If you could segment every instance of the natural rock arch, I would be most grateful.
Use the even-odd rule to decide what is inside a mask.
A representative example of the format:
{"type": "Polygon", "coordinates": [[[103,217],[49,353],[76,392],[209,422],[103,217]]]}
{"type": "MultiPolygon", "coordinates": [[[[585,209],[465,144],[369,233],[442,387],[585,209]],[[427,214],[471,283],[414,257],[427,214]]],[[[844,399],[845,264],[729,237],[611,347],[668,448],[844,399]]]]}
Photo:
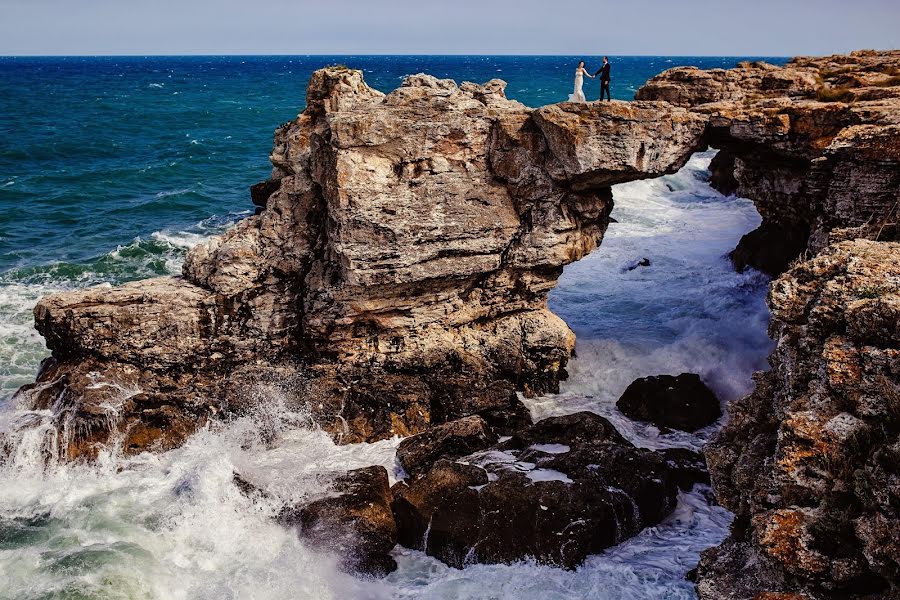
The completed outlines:
{"type": "Polygon", "coordinates": [[[368,87],[359,71],[328,67],[311,76],[304,113],[275,131],[272,180],[253,189],[260,212],[188,253],[182,277],[159,278],[108,289],[59,294],[41,300],[35,311],[37,325],[54,354],[34,385],[23,390],[37,407],[69,406],[69,457],[91,455],[114,427],[125,434],[125,451],[139,451],[154,443],[169,448],[212,415],[242,410],[256,381],[277,381],[298,401],[310,404],[319,423],[345,442],[412,434],[433,423],[477,413],[503,431],[528,419],[516,393],[555,392],[574,344],[574,333],[545,306],[563,266],[584,256],[601,242],[612,206],[611,185],[675,172],[703,144],[707,117],[664,102],[552,105],[534,110],[504,97],[504,83],[496,80],[480,86],[416,74],[387,96],[368,87]],[[110,386],[94,386],[98,378],[142,393],[121,399],[110,386]],[[113,422],[104,406],[117,406],[113,422]]]}

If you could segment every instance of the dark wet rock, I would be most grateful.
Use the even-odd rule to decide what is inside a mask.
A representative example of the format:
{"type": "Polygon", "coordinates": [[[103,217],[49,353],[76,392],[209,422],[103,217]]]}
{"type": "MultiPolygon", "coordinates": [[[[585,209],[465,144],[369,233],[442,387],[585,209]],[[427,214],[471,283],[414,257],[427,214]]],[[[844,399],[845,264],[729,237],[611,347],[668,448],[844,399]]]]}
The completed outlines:
{"type": "Polygon", "coordinates": [[[690,491],[696,483],[710,485],[710,476],[704,455],[689,449],[681,448],[668,448],[657,451],[665,458],[679,488],[684,491],[690,491]]]}
{"type": "Polygon", "coordinates": [[[787,270],[791,263],[799,257],[806,249],[809,235],[805,227],[797,226],[786,227],[776,223],[764,222],[760,227],[744,235],[729,256],[736,270],[743,273],[749,266],[771,276],[776,276],[787,270]]]}
{"type": "Polygon", "coordinates": [[[476,414],[484,419],[493,431],[500,435],[510,435],[517,431],[529,426],[533,423],[530,412],[516,393],[512,393],[508,403],[504,404],[499,403],[495,406],[479,410],[476,414]]]}
{"type": "Polygon", "coordinates": [[[391,509],[391,496],[387,471],[379,465],[351,471],[337,477],[332,484],[332,490],[336,495],[316,500],[298,507],[289,507],[283,510],[278,520],[285,525],[296,526],[300,537],[315,546],[334,552],[339,558],[341,564],[347,571],[377,576],[383,576],[395,570],[396,563],[389,553],[397,543],[397,530],[391,509]]]}
{"type": "Polygon", "coordinates": [[[271,497],[266,491],[259,486],[235,471],[232,477],[232,482],[244,496],[252,500],[263,499],[267,499],[271,497]]]}
{"type": "Polygon", "coordinates": [[[606,418],[591,412],[584,411],[576,413],[544,419],[527,428],[512,435],[509,439],[498,446],[502,449],[523,449],[536,444],[562,444],[572,446],[599,444],[606,442],[616,443],[626,445],[631,445],[606,418]]]}
{"type": "Polygon", "coordinates": [[[413,476],[433,465],[439,459],[455,459],[488,447],[497,442],[497,436],[490,428],[484,419],[479,416],[470,416],[430,428],[424,432],[404,439],[397,448],[397,459],[406,472],[413,476]]]}
{"type": "Polygon", "coordinates": [[[626,271],[632,271],[640,267],[646,267],[651,265],[651,260],[645,257],[627,267],[626,271]]]}
{"type": "Polygon", "coordinates": [[[269,198],[281,187],[281,179],[270,179],[253,185],[250,188],[251,201],[256,206],[265,209],[267,206],[269,198]]]}
{"type": "Polygon", "coordinates": [[[702,381],[697,374],[683,373],[677,376],[664,375],[641,378],[631,383],[616,403],[617,408],[631,419],[649,422],[662,429],[676,429],[686,431],[694,431],[714,423],[722,414],[719,402],[715,395],[702,381]]]}
{"type": "Polygon", "coordinates": [[[720,150],[713,158],[710,163],[709,169],[710,173],[710,185],[722,194],[727,196],[735,194],[739,185],[734,175],[735,167],[735,158],[734,154],[727,150],[720,150]]]}
{"type": "Polygon", "coordinates": [[[636,447],[625,440],[606,419],[589,412],[545,419],[485,451],[474,453],[455,461],[441,459],[419,477],[395,484],[393,508],[402,545],[423,551],[454,567],[475,563],[506,563],[532,558],[541,563],[574,569],[588,556],[616,544],[664,518],[676,506],[677,479],[664,455],[636,447]]]}

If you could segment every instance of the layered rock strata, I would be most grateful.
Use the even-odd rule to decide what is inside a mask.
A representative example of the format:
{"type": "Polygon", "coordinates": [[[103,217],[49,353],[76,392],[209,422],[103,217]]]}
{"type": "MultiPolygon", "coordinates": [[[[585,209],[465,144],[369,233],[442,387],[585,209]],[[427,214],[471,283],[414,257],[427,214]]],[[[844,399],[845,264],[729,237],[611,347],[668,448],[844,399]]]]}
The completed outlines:
{"type": "Polygon", "coordinates": [[[661,102],[566,104],[531,109],[505,98],[503,81],[461,85],[424,75],[409,76],[400,88],[386,95],[367,87],[359,71],[329,67],[311,76],[304,113],[275,132],[272,179],[251,190],[259,213],[189,252],[181,275],[46,297],[35,308],[36,324],[53,353],[34,384],[21,391],[32,407],[53,410],[65,435],[64,453],[70,458],[93,455],[109,439],[123,440],[126,452],[172,447],[211,417],[238,413],[261,397],[281,396],[288,405],[308,406],[317,422],[345,442],[412,434],[432,424],[478,414],[502,433],[529,421],[516,393],[555,392],[574,344],[573,332],[546,307],[547,296],[565,265],[586,255],[599,244],[609,220],[612,184],[675,172],[701,144],[707,117],[661,102]]]}
{"type": "Polygon", "coordinates": [[[794,259],[808,251],[811,256],[828,245],[833,229],[872,226],[882,234],[881,239],[892,239],[881,225],[897,222],[900,191],[900,51],[884,52],[865,51],[819,58],[795,58],[782,68],[762,63],[745,63],[732,70],[679,67],[656,76],[637,92],[636,99],[665,100],[709,116],[708,143],[722,149],[713,166],[713,183],[723,191],[752,199],[763,219],[761,227],[743,238],[733,257],[737,268],[752,266],[773,274],[782,273],[794,259]]]}

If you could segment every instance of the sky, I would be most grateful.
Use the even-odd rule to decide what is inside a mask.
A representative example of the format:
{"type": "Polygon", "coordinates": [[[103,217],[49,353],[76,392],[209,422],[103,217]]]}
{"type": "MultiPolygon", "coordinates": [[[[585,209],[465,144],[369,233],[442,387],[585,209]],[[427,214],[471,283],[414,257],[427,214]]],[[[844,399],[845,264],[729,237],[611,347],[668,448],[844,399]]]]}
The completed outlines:
{"type": "Polygon", "coordinates": [[[784,56],[837,53],[863,48],[900,48],[900,0],[485,0],[256,0],[0,0],[0,55],[197,54],[552,54],[784,56]]]}

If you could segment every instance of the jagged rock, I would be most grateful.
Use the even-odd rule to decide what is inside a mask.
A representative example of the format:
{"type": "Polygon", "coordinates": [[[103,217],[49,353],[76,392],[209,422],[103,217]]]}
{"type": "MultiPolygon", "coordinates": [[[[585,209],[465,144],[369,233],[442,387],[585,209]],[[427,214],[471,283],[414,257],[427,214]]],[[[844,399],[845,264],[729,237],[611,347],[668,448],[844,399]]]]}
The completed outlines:
{"type": "Polygon", "coordinates": [[[828,245],[831,230],[897,222],[897,199],[900,194],[900,90],[895,83],[900,70],[900,51],[862,52],[818,58],[795,58],[782,68],[757,62],[744,64],[735,69],[703,71],[683,66],[657,75],[636,93],[636,99],[663,100],[709,115],[708,143],[723,151],[713,164],[713,187],[752,199],[763,218],[761,229],[744,239],[736,252],[738,269],[750,265],[778,275],[806,249],[815,254],[828,245]],[[784,242],[776,239],[781,233],[788,234],[784,242]],[[768,242],[776,242],[777,250],[773,250],[768,242]]]}
{"type": "MultiPolygon", "coordinates": [[[[610,185],[676,171],[701,144],[707,116],[660,102],[530,108],[505,98],[503,81],[459,85],[422,74],[409,77],[387,96],[366,86],[360,71],[334,67],[317,71],[310,80],[305,111],[275,132],[272,177],[250,192],[261,212],[191,250],[185,261],[183,275],[50,296],[35,308],[36,322],[64,373],[74,382],[85,379],[88,368],[112,388],[126,385],[120,374],[139,380],[145,393],[162,397],[161,382],[178,381],[177,393],[167,401],[175,410],[182,401],[203,405],[203,415],[230,416],[272,391],[289,407],[310,408],[316,421],[344,443],[420,433],[428,426],[476,414],[506,433],[529,421],[516,392],[530,395],[556,391],[574,345],[574,333],[546,307],[547,296],[565,266],[592,251],[604,235],[612,205],[610,185]]],[[[94,394],[81,385],[52,407],[70,421],[75,447],[94,394]]],[[[94,430],[91,443],[112,439],[125,424],[110,412],[104,428],[94,430]]],[[[50,406],[49,397],[37,393],[33,403],[50,406]]],[[[184,418],[197,421],[193,408],[184,418]]]]}
{"type": "Polygon", "coordinates": [[[572,414],[543,419],[531,426],[515,433],[501,445],[502,449],[522,450],[537,444],[560,444],[572,446],[588,446],[610,442],[623,445],[630,444],[608,420],[594,413],[588,412],[579,412],[572,414]]]}
{"type": "Polygon", "coordinates": [[[461,567],[471,563],[507,563],[530,558],[546,564],[575,568],[589,555],[620,542],[664,518],[675,507],[678,485],[664,455],[632,446],[605,419],[589,412],[572,415],[545,419],[492,448],[453,461],[440,459],[419,477],[395,484],[393,506],[401,545],[424,551],[452,566],[461,567]]]}
{"type": "Polygon", "coordinates": [[[788,227],[772,222],[764,222],[760,227],[744,235],[729,256],[736,270],[742,272],[751,267],[771,276],[776,276],[786,270],[806,249],[809,237],[809,233],[803,225],[788,227]]]}
{"type": "Polygon", "coordinates": [[[730,420],[705,449],[717,499],[737,516],[731,536],[723,546],[705,554],[699,569],[700,598],[748,598],[759,592],[803,592],[812,598],[886,596],[900,584],[900,546],[895,542],[900,528],[900,472],[897,468],[900,440],[900,244],[857,240],[837,243],[809,261],[798,264],[773,283],[768,300],[773,313],[769,333],[778,343],[770,358],[771,371],[758,375],[755,392],[729,406],[730,420]]]}
{"type": "Polygon", "coordinates": [[[677,376],[662,375],[636,379],[626,389],[616,404],[617,408],[628,417],[635,420],[651,422],[662,430],[675,429],[686,431],[694,431],[713,423],[721,417],[721,409],[719,401],[715,395],[703,382],[697,374],[683,373],[677,376]]]}
{"type": "Polygon", "coordinates": [[[397,460],[409,475],[414,476],[431,466],[439,459],[455,459],[488,447],[496,443],[498,439],[496,434],[492,432],[484,419],[478,416],[470,416],[429,428],[424,432],[404,439],[397,448],[397,460]]]}
{"type": "Polygon", "coordinates": [[[391,496],[387,472],[383,467],[375,466],[350,471],[335,478],[330,487],[336,495],[316,500],[298,507],[288,507],[279,514],[279,521],[288,526],[295,526],[301,538],[314,545],[335,553],[339,558],[342,567],[352,572],[378,576],[383,576],[395,570],[398,566],[390,554],[397,542],[397,530],[391,509],[391,496]]]}

